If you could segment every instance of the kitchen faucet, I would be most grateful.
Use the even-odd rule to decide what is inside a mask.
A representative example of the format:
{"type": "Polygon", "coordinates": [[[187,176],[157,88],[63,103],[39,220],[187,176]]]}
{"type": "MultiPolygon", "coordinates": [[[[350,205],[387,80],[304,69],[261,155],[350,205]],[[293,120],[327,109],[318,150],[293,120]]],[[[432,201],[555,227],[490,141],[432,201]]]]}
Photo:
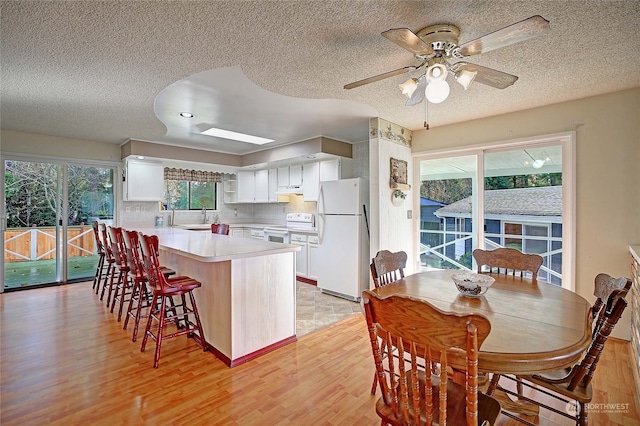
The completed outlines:
{"type": "Polygon", "coordinates": [[[202,208],[203,222],[201,223],[206,224],[207,222],[207,211],[206,206],[203,206],[202,208]]]}

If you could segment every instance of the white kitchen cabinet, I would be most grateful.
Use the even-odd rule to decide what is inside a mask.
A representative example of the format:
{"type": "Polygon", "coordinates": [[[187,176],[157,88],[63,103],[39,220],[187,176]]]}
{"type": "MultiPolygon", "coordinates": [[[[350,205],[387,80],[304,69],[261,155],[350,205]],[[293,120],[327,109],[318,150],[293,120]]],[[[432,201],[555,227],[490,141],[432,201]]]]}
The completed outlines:
{"type": "Polygon", "coordinates": [[[276,193],[278,189],[278,170],[274,168],[268,170],[268,202],[277,202],[278,200],[276,193]]]}
{"type": "Polygon", "coordinates": [[[231,228],[231,236],[236,237],[244,237],[244,229],[242,228],[231,228]]]}
{"type": "Polygon", "coordinates": [[[318,162],[308,163],[304,164],[303,174],[304,178],[303,183],[303,195],[304,201],[317,201],[319,192],[319,182],[326,181],[338,180],[351,177],[350,168],[345,166],[350,163],[350,159],[334,158],[336,159],[323,160],[318,162]]]}
{"type": "Polygon", "coordinates": [[[266,169],[262,170],[258,170],[254,172],[255,187],[254,202],[269,202],[269,171],[266,169]]]}
{"type": "Polygon", "coordinates": [[[302,173],[303,167],[302,165],[293,165],[289,167],[289,185],[292,186],[302,186],[303,184],[303,177],[302,173]]]}
{"type": "Polygon", "coordinates": [[[289,177],[289,167],[279,167],[277,170],[277,178],[278,186],[279,188],[288,187],[290,182],[289,177]]]}
{"type": "Polygon", "coordinates": [[[296,234],[290,233],[290,244],[300,245],[301,249],[300,251],[296,253],[296,275],[304,278],[308,278],[308,260],[307,239],[307,235],[303,234],[296,234]]]}
{"type": "Polygon", "coordinates": [[[124,197],[124,201],[162,201],[164,197],[164,170],[162,164],[149,162],[128,160],[125,164],[125,174],[124,197]]]}
{"type": "Polygon", "coordinates": [[[319,162],[314,162],[310,163],[305,163],[303,170],[303,201],[317,201],[318,197],[319,187],[320,170],[320,166],[319,162]]]}
{"type": "Polygon", "coordinates": [[[237,202],[248,202],[253,203],[255,198],[255,180],[253,171],[237,171],[237,202]]]}
{"type": "Polygon", "coordinates": [[[320,181],[330,181],[351,178],[351,159],[345,158],[337,158],[333,159],[320,161],[320,181]]]}
{"type": "Polygon", "coordinates": [[[318,256],[318,249],[319,243],[318,236],[310,235],[307,242],[308,258],[308,262],[307,267],[308,273],[307,278],[313,280],[317,281],[318,273],[317,274],[318,256]]]}

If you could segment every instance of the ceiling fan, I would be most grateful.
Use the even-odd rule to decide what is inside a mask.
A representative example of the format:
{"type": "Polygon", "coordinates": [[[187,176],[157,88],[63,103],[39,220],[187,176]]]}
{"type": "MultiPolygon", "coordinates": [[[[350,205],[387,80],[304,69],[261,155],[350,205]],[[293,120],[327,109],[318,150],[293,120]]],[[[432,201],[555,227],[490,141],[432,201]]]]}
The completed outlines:
{"type": "Polygon", "coordinates": [[[504,72],[462,61],[450,63],[450,59],[460,59],[487,52],[540,36],[549,31],[549,21],[538,15],[536,15],[458,46],[459,28],[450,24],[440,24],[428,26],[415,33],[406,28],[391,29],[380,34],[384,37],[411,52],[420,63],[416,66],[408,66],[344,85],[344,89],[351,89],[398,75],[418,70],[426,66],[426,72],[418,78],[409,79],[399,87],[408,98],[406,106],[415,105],[423,101],[425,96],[430,103],[440,103],[448,96],[449,87],[445,80],[448,74],[452,73],[460,84],[466,89],[472,81],[502,89],[514,84],[518,77],[504,72]]]}

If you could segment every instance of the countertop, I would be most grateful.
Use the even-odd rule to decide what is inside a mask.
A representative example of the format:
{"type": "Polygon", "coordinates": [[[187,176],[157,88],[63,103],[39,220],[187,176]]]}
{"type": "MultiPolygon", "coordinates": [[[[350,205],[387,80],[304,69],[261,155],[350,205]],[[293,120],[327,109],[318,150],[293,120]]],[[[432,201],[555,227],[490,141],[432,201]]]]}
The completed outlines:
{"type": "MultiPolygon", "coordinates": [[[[267,228],[280,227],[284,228],[287,226],[283,224],[265,223],[229,223],[229,228],[241,228],[262,229],[267,228]]],[[[177,224],[173,227],[188,230],[210,230],[211,226],[211,222],[206,224],[177,224]]],[[[290,233],[301,233],[315,235],[319,234],[317,228],[287,228],[290,233]]]]}
{"type": "Polygon", "coordinates": [[[217,262],[245,258],[300,251],[300,246],[293,244],[285,244],[246,238],[240,238],[204,232],[181,229],[177,227],[162,227],[138,229],[145,234],[158,236],[160,248],[172,252],[204,262],[217,262]]]}
{"type": "MultiPolygon", "coordinates": [[[[263,223],[228,223],[230,228],[248,228],[263,229],[266,227],[282,227],[287,226],[283,224],[263,223]]],[[[198,230],[205,230],[211,228],[211,223],[201,224],[203,223],[192,223],[190,224],[175,224],[174,228],[175,227],[183,229],[198,230]]]]}

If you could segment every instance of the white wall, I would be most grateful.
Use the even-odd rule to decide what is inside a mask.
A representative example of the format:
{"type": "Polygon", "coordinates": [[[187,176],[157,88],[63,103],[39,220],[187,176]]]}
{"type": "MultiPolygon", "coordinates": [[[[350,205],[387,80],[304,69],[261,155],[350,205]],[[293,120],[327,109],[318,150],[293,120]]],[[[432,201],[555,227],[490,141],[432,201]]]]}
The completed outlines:
{"type": "MultiPolygon", "coordinates": [[[[388,250],[394,252],[405,251],[408,257],[406,273],[417,271],[413,247],[413,220],[407,218],[407,211],[412,209],[412,198],[416,193],[414,188],[404,192],[408,195],[401,206],[392,205],[392,190],[389,185],[390,179],[390,158],[408,161],[408,173],[407,182],[411,183],[413,179],[411,167],[411,148],[391,141],[382,137],[372,137],[369,142],[370,192],[370,257],[374,257],[379,250],[388,250]]],[[[413,211],[411,216],[415,216],[413,211]]]]}

